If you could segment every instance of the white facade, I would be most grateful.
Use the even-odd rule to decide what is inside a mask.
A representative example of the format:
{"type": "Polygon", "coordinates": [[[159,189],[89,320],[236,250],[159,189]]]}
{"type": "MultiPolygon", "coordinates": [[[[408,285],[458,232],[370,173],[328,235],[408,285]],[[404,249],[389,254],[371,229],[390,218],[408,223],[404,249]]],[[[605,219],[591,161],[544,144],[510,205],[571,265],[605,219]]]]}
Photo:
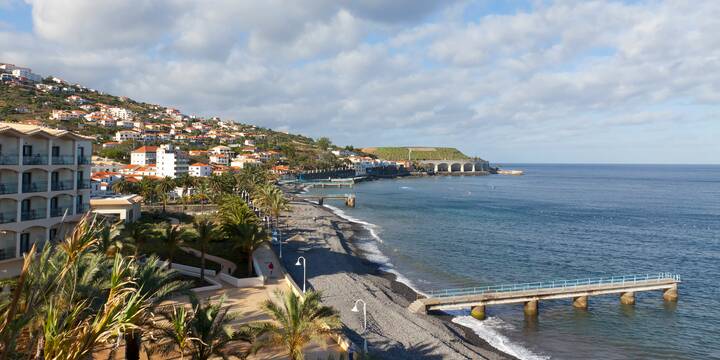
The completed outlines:
{"type": "Polygon", "coordinates": [[[207,164],[197,163],[196,163],[189,166],[189,172],[190,176],[197,177],[208,177],[212,175],[213,170],[211,166],[207,164]]]}
{"type": "Polygon", "coordinates": [[[0,278],[17,276],[22,257],[34,244],[40,249],[46,242],[58,240],[71,229],[89,208],[90,192],[90,157],[92,150],[91,139],[65,131],[21,124],[0,123],[0,208],[0,278]]]}
{"type": "Polygon", "coordinates": [[[132,140],[137,140],[141,138],[141,134],[137,132],[133,131],[117,131],[115,135],[115,141],[122,142],[132,140]]]}
{"type": "Polygon", "coordinates": [[[109,114],[118,119],[125,120],[132,120],[134,114],[131,110],[123,108],[116,107],[112,107],[107,110],[109,114]]]}
{"type": "Polygon", "coordinates": [[[157,149],[156,160],[156,166],[157,176],[174,178],[183,174],[187,174],[189,170],[187,155],[178,150],[171,144],[163,144],[157,149]]]}
{"type": "Polygon", "coordinates": [[[17,67],[16,68],[12,70],[12,74],[17,78],[24,78],[30,81],[36,82],[40,82],[42,81],[42,77],[40,75],[32,73],[31,69],[27,68],[23,68],[17,67]]]}
{"type": "Polygon", "coordinates": [[[157,152],[158,148],[154,146],[143,146],[137,149],[136,149],[131,152],[131,164],[136,165],[151,165],[156,164],[157,158],[157,152]]]}

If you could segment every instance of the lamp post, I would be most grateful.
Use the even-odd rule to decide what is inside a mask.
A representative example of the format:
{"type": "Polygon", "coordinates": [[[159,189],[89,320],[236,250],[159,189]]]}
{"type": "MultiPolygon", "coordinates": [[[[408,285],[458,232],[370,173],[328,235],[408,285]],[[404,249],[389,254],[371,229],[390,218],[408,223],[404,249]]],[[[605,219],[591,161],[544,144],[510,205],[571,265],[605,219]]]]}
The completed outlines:
{"type": "MultiPolygon", "coordinates": [[[[367,326],[367,321],[366,302],[361,299],[357,299],[351,311],[354,312],[359,312],[358,305],[361,302],[363,306],[363,329],[362,331],[363,335],[366,330],[367,326]]],[[[363,345],[363,350],[367,355],[367,341],[365,337],[362,339],[364,340],[363,345]]]]}
{"type": "Polygon", "coordinates": [[[303,256],[299,256],[295,264],[297,266],[303,266],[303,294],[305,294],[306,290],[306,260],[303,256]],[[302,259],[302,265],[300,261],[300,260],[302,259]]]}

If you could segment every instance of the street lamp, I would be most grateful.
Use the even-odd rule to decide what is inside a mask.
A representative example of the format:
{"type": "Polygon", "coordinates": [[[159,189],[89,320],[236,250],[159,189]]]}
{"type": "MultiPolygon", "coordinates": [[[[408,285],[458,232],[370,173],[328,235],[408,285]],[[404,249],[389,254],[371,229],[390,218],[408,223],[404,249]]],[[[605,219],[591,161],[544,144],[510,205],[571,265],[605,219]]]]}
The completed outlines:
{"type": "Polygon", "coordinates": [[[303,294],[305,294],[306,290],[306,260],[303,256],[299,256],[295,264],[297,266],[303,266],[303,294]],[[300,259],[302,259],[302,263],[301,265],[300,259]]]}
{"type": "MultiPolygon", "coordinates": [[[[363,329],[362,333],[364,334],[366,330],[367,326],[367,321],[366,302],[361,299],[357,299],[351,311],[354,312],[359,312],[358,305],[358,303],[362,302],[363,308],[363,319],[364,317],[363,325],[363,329]]],[[[366,338],[363,338],[364,341],[363,346],[364,353],[368,354],[367,353],[367,342],[366,338]]]]}

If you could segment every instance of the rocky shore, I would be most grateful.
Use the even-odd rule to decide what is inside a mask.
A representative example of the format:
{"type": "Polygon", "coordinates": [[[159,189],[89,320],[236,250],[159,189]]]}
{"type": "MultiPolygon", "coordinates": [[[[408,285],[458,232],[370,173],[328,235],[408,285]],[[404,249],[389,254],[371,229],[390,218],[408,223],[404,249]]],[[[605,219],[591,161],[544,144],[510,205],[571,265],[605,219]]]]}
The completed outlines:
{"type": "Polygon", "coordinates": [[[355,246],[353,240],[366,235],[367,230],[362,226],[339,217],[326,208],[303,201],[296,201],[291,204],[292,210],[283,219],[283,236],[286,241],[283,251],[284,265],[302,287],[303,270],[301,266],[294,266],[299,255],[307,259],[307,287],[323,292],[323,301],[340,312],[344,333],[355,343],[362,346],[363,338],[367,339],[370,351],[385,359],[512,359],[514,358],[493,348],[470,329],[452,323],[448,317],[415,314],[408,311],[407,307],[418,295],[411,288],[397,281],[395,275],[381,271],[379,265],[365,259],[361,250],[355,246]],[[367,302],[367,330],[363,333],[363,314],[350,311],[357,298],[367,302]]]}

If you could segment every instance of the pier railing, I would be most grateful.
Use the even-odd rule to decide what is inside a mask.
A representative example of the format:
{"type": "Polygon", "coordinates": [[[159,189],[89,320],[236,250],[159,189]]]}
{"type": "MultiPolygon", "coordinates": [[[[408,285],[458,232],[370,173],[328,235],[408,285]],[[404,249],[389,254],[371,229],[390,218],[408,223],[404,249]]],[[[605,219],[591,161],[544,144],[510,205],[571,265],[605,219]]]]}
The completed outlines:
{"type": "Polygon", "coordinates": [[[640,274],[604,277],[566,280],[558,280],[541,282],[510,284],[506,284],[489,286],[448,289],[432,290],[425,293],[428,297],[445,297],[469,295],[476,295],[494,293],[548,289],[562,289],[591,286],[620,285],[624,285],[637,283],[660,282],[670,280],[680,282],[680,275],[672,273],[658,273],[654,274],[640,274]]]}

